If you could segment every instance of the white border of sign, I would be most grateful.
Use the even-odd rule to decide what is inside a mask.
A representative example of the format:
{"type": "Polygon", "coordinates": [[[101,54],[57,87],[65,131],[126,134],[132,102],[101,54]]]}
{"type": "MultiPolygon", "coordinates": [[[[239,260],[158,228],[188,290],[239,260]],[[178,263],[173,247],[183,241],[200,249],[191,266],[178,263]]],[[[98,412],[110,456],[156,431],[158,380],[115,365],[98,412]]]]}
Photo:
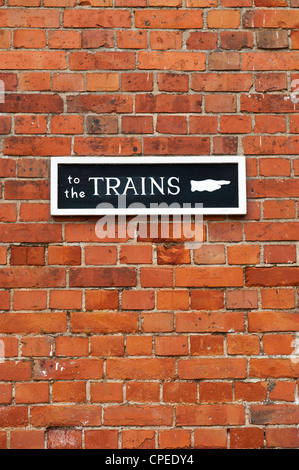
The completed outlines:
{"type": "Polygon", "coordinates": [[[187,214],[192,215],[196,214],[217,215],[225,214],[229,215],[240,214],[246,214],[246,169],[244,156],[199,156],[182,156],[178,157],[51,157],[51,215],[61,216],[66,215],[146,215],[154,214],[157,215],[163,215],[187,214]],[[238,186],[239,190],[238,199],[238,207],[234,208],[161,208],[156,209],[152,208],[135,208],[106,209],[100,208],[76,209],[58,209],[58,196],[57,192],[58,184],[58,165],[63,163],[68,164],[109,164],[113,165],[124,164],[161,164],[165,163],[174,164],[203,163],[238,163],[238,186]]]}

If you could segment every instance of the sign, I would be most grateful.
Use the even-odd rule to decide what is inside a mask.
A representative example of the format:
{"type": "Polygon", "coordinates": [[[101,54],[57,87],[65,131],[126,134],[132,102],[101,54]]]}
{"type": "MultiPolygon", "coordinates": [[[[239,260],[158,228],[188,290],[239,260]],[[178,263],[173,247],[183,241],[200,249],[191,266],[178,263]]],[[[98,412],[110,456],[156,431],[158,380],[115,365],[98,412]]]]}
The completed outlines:
{"type": "Polygon", "coordinates": [[[187,157],[51,157],[51,215],[98,215],[181,214],[246,214],[246,190],[245,157],[187,157]]]}

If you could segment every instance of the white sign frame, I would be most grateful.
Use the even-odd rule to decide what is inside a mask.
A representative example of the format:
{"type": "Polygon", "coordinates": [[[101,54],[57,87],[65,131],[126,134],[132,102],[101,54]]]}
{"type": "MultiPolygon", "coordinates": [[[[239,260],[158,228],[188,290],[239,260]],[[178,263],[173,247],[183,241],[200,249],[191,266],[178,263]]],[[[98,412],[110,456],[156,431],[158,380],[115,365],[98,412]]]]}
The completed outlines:
{"type": "Polygon", "coordinates": [[[88,215],[92,216],[99,215],[148,215],[152,214],[159,215],[177,215],[181,214],[192,215],[198,214],[209,215],[245,215],[247,210],[246,187],[246,164],[244,156],[202,156],[158,157],[154,156],[152,157],[51,157],[50,186],[50,207],[51,215],[58,216],[76,216],[80,215],[84,216],[88,215]],[[58,208],[58,165],[63,163],[68,164],[109,164],[113,165],[126,164],[163,164],[167,163],[171,164],[206,163],[238,163],[238,207],[230,208],[169,208],[120,208],[122,209],[114,208],[89,208],[80,209],[76,208],[72,209],[58,208]]]}

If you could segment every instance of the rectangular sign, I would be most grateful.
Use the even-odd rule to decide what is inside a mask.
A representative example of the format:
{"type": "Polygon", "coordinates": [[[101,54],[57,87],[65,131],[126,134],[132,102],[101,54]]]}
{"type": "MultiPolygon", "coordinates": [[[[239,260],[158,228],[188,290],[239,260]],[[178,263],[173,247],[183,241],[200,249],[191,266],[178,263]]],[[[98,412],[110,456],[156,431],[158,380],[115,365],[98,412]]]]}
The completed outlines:
{"type": "Polygon", "coordinates": [[[245,157],[191,157],[51,157],[51,215],[98,215],[185,214],[246,214],[246,188],[245,157]]]}

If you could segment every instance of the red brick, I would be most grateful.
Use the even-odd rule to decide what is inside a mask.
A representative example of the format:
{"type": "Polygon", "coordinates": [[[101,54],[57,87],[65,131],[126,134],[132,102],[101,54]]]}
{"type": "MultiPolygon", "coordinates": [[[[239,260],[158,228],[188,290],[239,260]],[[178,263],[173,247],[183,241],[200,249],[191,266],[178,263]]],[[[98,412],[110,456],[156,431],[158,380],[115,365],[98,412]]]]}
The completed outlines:
{"type": "Polygon", "coordinates": [[[114,45],[113,30],[99,30],[95,29],[97,30],[83,30],[82,33],[82,48],[86,49],[90,48],[94,48],[96,49],[100,47],[112,48],[114,45]]]}
{"type": "Polygon", "coordinates": [[[17,404],[22,403],[29,403],[27,404],[36,403],[42,403],[49,402],[49,383],[17,383],[15,389],[15,398],[17,404]]]}
{"type": "Polygon", "coordinates": [[[298,448],[299,444],[299,440],[298,429],[294,427],[292,428],[288,428],[284,427],[283,434],[279,428],[266,428],[266,446],[272,448],[270,447],[287,448],[298,448]]]}
{"type": "Polygon", "coordinates": [[[56,356],[88,356],[89,351],[88,342],[88,338],[72,337],[65,337],[61,336],[56,338],[56,356]]]}
{"type": "Polygon", "coordinates": [[[251,405],[250,410],[251,417],[250,422],[253,424],[297,424],[298,420],[299,410],[297,405],[286,404],[284,405],[269,405],[266,407],[263,405],[251,405]]]}
{"type": "Polygon", "coordinates": [[[188,310],[189,308],[189,292],[186,290],[163,290],[157,292],[157,310],[188,310]]]}
{"type": "Polygon", "coordinates": [[[25,406],[14,406],[6,407],[2,406],[0,410],[0,423],[1,427],[24,427],[28,425],[28,408],[25,406]]]}
{"type": "Polygon", "coordinates": [[[34,379],[58,380],[91,379],[101,379],[103,375],[103,361],[99,359],[79,358],[81,359],[55,359],[37,360],[35,361],[33,375],[34,379]]]}
{"type": "Polygon", "coordinates": [[[205,290],[191,290],[191,308],[198,310],[217,310],[223,308],[224,304],[224,300],[223,292],[215,290],[211,291],[205,290]]]}
{"type": "Polygon", "coordinates": [[[218,123],[218,119],[217,116],[190,116],[189,119],[189,130],[190,134],[212,134],[217,132],[218,123]]]}
{"type": "Polygon", "coordinates": [[[22,349],[22,355],[26,357],[27,356],[34,356],[38,357],[45,356],[49,356],[53,353],[54,345],[54,339],[50,337],[46,336],[37,336],[33,337],[29,337],[21,339],[22,349]]]}
{"type": "Polygon", "coordinates": [[[105,308],[113,309],[117,309],[119,305],[119,295],[117,291],[103,290],[86,290],[86,309],[88,310],[107,309],[105,308]]]}
{"type": "Polygon", "coordinates": [[[294,335],[286,334],[279,334],[268,334],[263,337],[263,347],[265,354],[274,355],[278,355],[276,354],[282,355],[284,354],[289,355],[293,353],[294,349],[294,335]]]}
{"type": "Polygon", "coordinates": [[[146,356],[144,355],[150,356],[152,355],[153,347],[153,337],[151,336],[127,336],[126,341],[126,351],[127,355],[130,355],[135,356],[137,355],[142,356],[146,356]]]}
{"type": "Polygon", "coordinates": [[[258,292],[253,290],[236,290],[232,291],[226,291],[226,305],[227,309],[253,309],[258,307],[258,292]]]}
{"type": "Polygon", "coordinates": [[[157,337],[155,341],[155,345],[156,355],[170,356],[174,356],[178,355],[179,356],[188,355],[188,338],[185,336],[175,337],[177,336],[169,336],[165,337],[157,337]]]}
{"type": "Polygon", "coordinates": [[[79,116],[53,116],[51,120],[51,132],[54,134],[83,134],[83,117],[79,116]]]}
{"type": "Polygon", "coordinates": [[[251,32],[243,31],[236,31],[232,32],[228,31],[221,31],[220,35],[221,41],[221,48],[228,50],[240,50],[244,48],[253,48],[253,35],[251,32]]]}
{"type": "Polygon", "coordinates": [[[120,253],[120,262],[124,264],[151,264],[152,260],[152,246],[150,245],[134,246],[130,245],[122,245],[120,253]]]}
{"type": "Polygon", "coordinates": [[[223,354],[224,349],[223,338],[221,335],[196,335],[190,337],[190,351],[193,356],[200,355],[198,356],[207,355],[219,355],[223,354]]]}
{"type": "Polygon", "coordinates": [[[274,263],[276,264],[281,263],[296,263],[296,249],[295,245],[268,245],[264,247],[264,263],[274,263]]]}
{"type": "Polygon", "coordinates": [[[154,406],[156,405],[146,406],[133,405],[129,406],[118,406],[108,407],[105,409],[104,424],[108,426],[131,426],[132,424],[136,426],[168,426],[172,425],[173,417],[173,411],[172,407],[166,406],[154,406]]]}
{"type": "Polygon", "coordinates": [[[94,403],[96,402],[101,403],[119,402],[120,404],[123,400],[123,386],[122,382],[105,383],[97,382],[92,382],[90,390],[91,398],[91,402],[94,403]]]}
{"type": "Polygon", "coordinates": [[[122,430],[122,448],[127,449],[153,449],[155,446],[155,430],[147,430],[140,429],[136,430],[122,430]]]}
{"type": "Polygon", "coordinates": [[[143,310],[150,310],[154,308],[155,304],[155,296],[153,291],[129,291],[124,291],[122,294],[122,309],[143,310]]]}
{"type": "Polygon", "coordinates": [[[51,89],[51,73],[35,72],[25,72],[23,73],[19,73],[19,90],[28,91],[47,91],[51,89]]]}
{"type": "Polygon", "coordinates": [[[13,299],[13,310],[44,310],[47,306],[47,291],[28,291],[20,290],[14,292],[13,299]]]}
{"type": "MultiPolygon", "coordinates": [[[[262,133],[266,134],[267,133],[271,134],[281,132],[286,132],[286,116],[272,116],[268,115],[266,116],[262,116],[256,115],[255,120],[254,133],[262,133]]],[[[266,164],[265,166],[266,160],[270,161],[270,159],[261,159],[261,164],[260,171],[263,171],[263,167],[265,170],[266,164]]],[[[275,164],[275,160],[273,158],[271,163],[275,164]]],[[[262,172],[259,174],[263,174],[262,172]]]]}
{"type": "Polygon", "coordinates": [[[85,9],[81,9],[71,10],[64,10],[64,21],[63,23],[64,27],[79,28],[129,28],[131,25],[130,12],[125,10],[116,11],[110,10],[95,10],[91,12],[85,9]]]}
{"type": "Polygon", "coordinates": [[[201,382],[199,385],[199,403],[228,403],[233,401],[233,392],[232,383],[205,382],[201,382]]]}
{"type": "Polygon", "coordinates": [[[176,282],[176,286],[181,287],[216,287],[243,286],[243,272],[242,268],[234,267],[182,267],[178,267],[175,272],[176,282]]]}
{"type": "Polygon", "coordinates": [[[122,356],[124,353],[124,338],[121,336],[114,336],[106,335],[104,336],[95,336],[91,337],[91,355],[107,357],[108,356],[122,356]]]}
{"type": "Polygon", "coordinates": [[[141,268],[141,274],[140,281],[142,287],[172,287],[172,282],[173,284],[172,277],[173,273],[171,268],[157,268],[151,267],[153,268],[141,268]]]}
{"type": "Polygon", "coordinates": [[[12,402],[12,384],[0,384],[0,403],[3,404],[8,404],[12,402]]]}
{"type": "Polygon", "coordinates": [[[249,91],[253,83],[252,76],[249,74],[213,73],[206,73],[204,74],[192,74],[191,79],[191,89],[198,91],[215,91],[219,92],[224,91],[249,91]]]}
{"type": "Polygon", "coordinates": [[[44,449],[44,430],[12,430],[10,436],[10,449],[44,449]]]}
{"type": "Polygon", "coordinates": [[[260,338],[256,335],[227,335],[227,350],[228,354],[236,355],[258,355],[260,352],[260,338]]]}
{"type": "Polygon", "coordinates": [[[142,73],[144,72],[137,73],[123,72],[121,79],[121,91],[153,91],[153,73],[142,73]]]}
{"type": "Polygon", "coordinates": [[[74,332],[86,332],[105,333],[136,332],[138,329],[137,322],[138,324],[138,314],[133,312],[120,313],[110,312],[104,312],[100,311],[95,313],[71,313],[71,330],[74,332]]]}
{"type": "Polygon", "coordinates": [[[15,116],[15,134],[43,134],[47,132],[47,118],[44,116],[37,116],[31,115],[33,116],[15,116]]]}
{"type": "MultiPolygon", "coordinates": [[[[6,203],[2,203],[0,206],[0,221],[3,222],[15,222],[17,219],[17,208],[15,204],[6,203]]],[[[1,264],[6,264],[6,262],[4,263],[1,264]]],[[[5,256],[5,260],[6,260],[6,257],[5,256]]]]}
{"type": "Polygon", "coordinates": [[[251,358],[250,363],[250,369],[249,373],[251,377],[255,377],[266,378],[270,377],[277,378],[295,378],[298,373],[298,367],[297,363],[292,363],[289,359],[271,358],[267,358],[257,359],[251,358]]]}
{"type": "Polygon", "coordinates": [[[11,265],[32,265],[41,266],[45,264],[45,247],[37,247],[15,246],[11,246],[11,265]]]}
{"type": "Polygon", "coordinates": [[[176,326],[177,332],[221,332],[228,331],[232,328],[236,331],[243,331],[244,327],[244,321],[243,314],[238,312],[231,313],[209,312],[205,312],[201,313],[195,312],[182,313],[178,312],[176,315],[176,326]]]}
{"type": "Polygon", "coordinates": [[[74,290],[69,290],[63,289],[65,290],[54,290],[50,292],[49,307],[53,309],[63,310],[72,309],[81,309],[82,305],[82,292],[74,290]]]}
{"type": "Polygon", "coordinates": [[[277,73],[273,72],[275,73],[265,73],[261,74],[257,73],[256,75],[255,86],[255,90],[258,92],[274,91],[287,89],[286,88],[287,86],[286,75],[281,73],[277,73]]]}
{"type": "Polygon", "coordinates": [[[182,45],[182,33],[179,31],[150,31],[150,45],[152,50],[160,50],[177,49],[181,49],[182,45]]]}
{"type": "Polygon", "coordinates": [[[298,314],[287,313],[283,312],[271,312],[263,311],[262,313],[258,312],[251,312],[248,314],[249,326],[249,332],[263,332],[271,331],[269,332],[280,331],[295,331],[298,326],[298,322],[299,318],[298,314]]]}
{"type": "Polygon", "coordinates": [[[59,10],[51,10],[42,8],[40,9],[29,9],[24,11],[24,8],[16,9],[8,9],[1,9],[0,22],[0,26],[5,27],[9,27],[16,28],[20,27],[45,28],[59,28],[59,10]]]}
{"type": "Polygon", "coordinates": [[[247,376],[246,367],[246,359],[232,358],[205,359],[191,358],[193,359],[181,360],[178,361],[178,375],[180,379],[217,378],[243,378],[247,376]]]}
{"type": "Polygon", "coordinates": [[[117,31],[117,43],[118,49],[146,49],[148,45],[147,36],[147,32],[145,31],[136,31],[121,30],[117,31]]]}
{"type": "Polygon", "coordinates": [[[149,134],[153,133],[153,118],[150,116],[123,116],[122,119],[122,132],[125,134],[149,134]]]}
{"type": "Polygon", "coordinates": [[[211,32],[191,32],[186,42],[187,50],[202,50],[217,49],[217,33],[211,32]]]}
{"type": "MultiPolygon", "coordinates": [[[[69,138],[61,137],[43,137],[39,136],[33,137],[15,136],[13,137],[8,137],[5,141],[5,147],[4,151],[5,155],[25,155],[23,156],[31,155],[38,156],[61,155],[69,155],[71,148],[71,142],[69,138]]],[[[34,186],[34,182],[32,182],[32,187],[34,186]]],[[[45,187],[46,186],[44,181],[43,183],[45,187]]]]}
{"type": "Polygon", "coordinates": [[[193,10],[194,11],[167,10],[163,9],[161,10],[142,10],[136,11],[135,16],[135,26],[138,28],[163,29],[195,29],[202,28],[203,21],[202,20],[202,12],[193,10]]]}
{"type": "Polygon", "coordinates": [[[214,149],[213,153],[216,155],[233,155],[237,154],[237,151],[238,141],[237,137],[227,136],[218,136],[213,138],[213,145],[214,149]]]}
{"type": "Polygon", "coordinates": [[[230,430],[230,449],[256,449],[264,447],[264,434],[263,429],[259,428],[247,428],[249,429],[241,428],[235,428],[230,430]]]}
{"type": "Polygon", "coordinates": [[[186,382],[165,382],[163,385],[163,398],[164,402],[169,403],[167,402],[174,403],[195,403],[197,400],[197,387],[196,383],[186,382]]]}
{"type": "Polygon", "coordinates": [[[156,131],[163,134],[187,134],[188,129],[187,128],[187,120],[185,116],[163,116],[159,115],[158,117],[157,115],[156,131]]]}
{"type": "Polygon", "coordinates": [[[78,403],[86,401],[86,382],[64,382],[60,381],[53,383],[52,392],[53,402],[71,402],[78,403]]]}
{"type": "Polygon", "coordinates": [[[106,430],[85,430],[85,449],[118,449],[118,430],[110,430],[104,429],[106,430]]]}
{"type": "Polygon", "coordinates": [[[196,71],[205,70],[206,54],[199,52],[194,52],[162,51],[142,51],[138,53],[138,68],[151,70],[155,69],[166,70],[189,71],[196,71]]]}
{"type": "Polygon", "coordinates": [[[260,261],[260,247],[256,245],[237,245],[233,246],[227,246],[228,262],[230,264],[258,264],[260,261]]]}
{"type": "Polygon", "coordinates": [[[235,384],[235,398],[237,401],[241,401],[254,402],[261,401],[261,402],[265,400],[267,396],[267,382],[241,382],[237,381],[235,384]]]}
{"type": "Polygon", "coordinates": [[[0,328],[0,332],[5,333],[40,333],[41,329],[42,329],[44,333],[57,332],[61,332],[66,331],[66,317],[64,313],[47,313],[47,315],[38,313],[5,313],[0,315],[2,320],[0,328]]]}
{"type": "Polygon", "coordinates": [[[119,86],[120,82],[118,73],[87,73],[86,87],[87,91],[115,91],[119,90],[119,86]]]}
{"type": "Polygon", "coordinates": [[[81,36],[80,32],[72,31],[59,31],[49,31],[48,38],[49,48],[60,49],[77,49],[81,47],[81,36]]]}
{"type": "Polygon", "coordinates": [[[298,270],[297,267],[271,267],[267,268],[262,267],[260,268],[249,267],[245,268],[246,282],[246,286],[263,286],[267,287],[284,286],[296,286],[298,283],[299,268],[298,270]]]}
{"type": "Polygon", "coordinates": [[[250,133],[252,129],[251,117],[249,116],[221,116],[220,119],[220,132],[222,133],[233,134],[237,134],[242,133],[240,134],[250,133]]]}
{"type": "Polygon", "coordinates": [[[177,426],[198,426],[229,425],[240,425],[244,424],[245,420],[244,407],[241,405],[237,405],[218,404],[214,405],[193,405],[189,406],[185,405],[179,405],[176,407],[177,421],[177,426]]]}
{"type": "Polygon", "coordinates": [[[45,31],[39,30],[28,30],[20,29],[14,31],[14,38],[13,43],[15,48],[24,48],[35,49],[44,48],[46,45],[46,35],[45,31]]]}
{"type": "Polygon", "coordinates": [[[84,268],[70,268],[70,287],[82,287],[121,286],[136,286],[136,272],[134,268],[84,268]]]}
{"type": "Polygon", "coordinates": [[[226,449],[227,445],[227,433],[226,429],[215,429],[208,428],[204,429],[195,429],[194,434],[194,448],[208,449],[213,448],[221,449],[226,449]]]}
{"type": "Polygon", "coordinates": [[[169,332],[173,331],[174,327],[174,317],[173,313],[168,313],[161,312],[157,313],[145,313],[141,315],[142,321],[143,321],[142,326],[142,332],[169,332]]]}
{"type": "Polygon", "coordinates": [[[102,424],[101,413],[101,406],[95,405],[52,405],[48,406],[41,406],[31,407],[31,424],[35,427],[40,427],[49,426],[53,427],[66,426],[68,427],[73,426],[99,426],[102,424]]]}
{"type": "Polygon", "coordinates": [[[295,307],[295,294],[294,290],[290,289],[263,289],[261,293],[262,295],[262,307],[266,309],[268,308],[281,309],[291,309],[295,307]]]}
{"type": "Polygon", "coordinates": [[[175,364],[174,359],[148,358],[144,359],[140,358],[116,358],[114,359],[108,359],[106,365],[106,372],[107,378],[132,379],[155,379],[162,378],[169,379],[173,378],[175,374],[174,369],[175,364]]]}
{"type": "Polygon", "coordinates": [[[128,401],[144,403],[156,402],[160,402],[160,384],[155,382],[131,382],[127,383],[126,392],[126,397],[128,401]]]}
{"type": "Polygon", "coordinates": [[[159,445],[161,449],[182,449],[191,447],[191,430],[185,430],[175,429],[173,430],[169,430],[159,431],[159,445]]]}
{"type": "Polygon", "coordinates": [[[91,53],[87,52],[70,52],[69,56],[70,70],[129,70],[135,68],[135,55],[133,52],[121,51],[104,51],[102,52],[91,53]]]}
{"type": "Polygon", "coordinates": [[[117,134],[118,132],[118,121],[116,116],[100,116],[96,115],[98,116],[87,116],[87,132],[90,134],[117,134]]]}
{"type": "Polygon", "coordinates": [[[297,20],[294,16],[293,11],[289,9],[281,10],[272,10],[258,9],[253,11],[248,10],[243,17],[243,27],[248,28],[254,27],[261,28],[280,28],[278,27],[287,28],[296,28],[297,20]]]}
{"type": "Polygon", "coordinates": [[[177,246],[163,247],[161,246],[157,247],[157,258],[158,264],[166,265],[167,264],[190,264],[190,251],[183,246],[177,246]]]}
{"type": "Polygon", "coordinates": [[[273,383],[274,387],[271,391],[270,389],[269,398],[274,401],[286,401],[293,402],[295,398],[295,390],[296,384],[293,382],[280,382],[276,381],[273,383]]]}
{"type": "Polygon", "coordinates": [[[47,433],[47,449],[82,449],[82,438],[81,434],[82,434],[80,430],[75,430],[53,429],[49,429],[47,433]]]}

